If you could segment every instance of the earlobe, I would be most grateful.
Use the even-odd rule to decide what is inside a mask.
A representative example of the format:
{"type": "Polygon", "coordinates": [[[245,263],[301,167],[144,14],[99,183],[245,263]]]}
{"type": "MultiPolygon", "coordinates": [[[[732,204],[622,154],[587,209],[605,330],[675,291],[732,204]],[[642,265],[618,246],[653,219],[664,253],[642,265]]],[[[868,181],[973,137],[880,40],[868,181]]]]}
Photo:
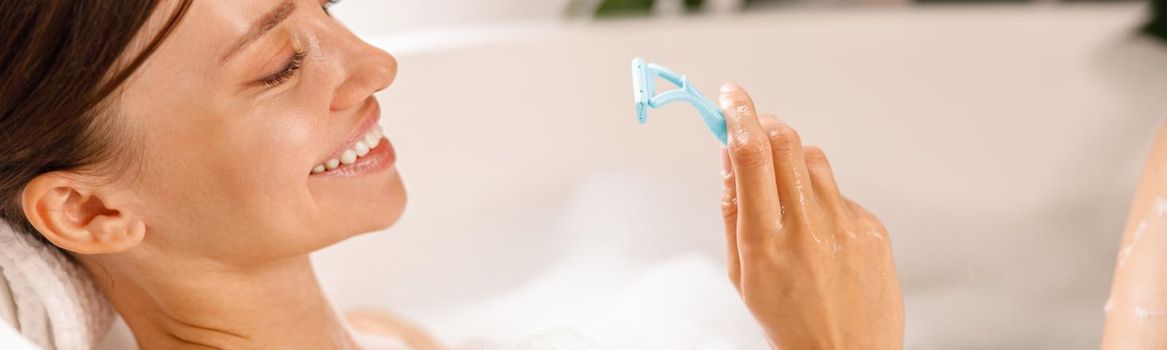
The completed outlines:
{"type": "Polygon", "coordinates": [[[105,254],[123,252],[139,244],[144,238],[146,229],[144,222],[136,218],[124,208],[119,208],[100,187],[92,185],[96,181],[86,181],[79,175],[61,172],[41,174],[25,187],[21,197],[22,208],[29,221],[44,237],[59,247],[78,254],[105,254]]]}
{"type": "Polygon", "coordinates": [[[96,216],[85,226],[88,232],[98,244],[102,251],[78,252],[84,254],[94,254],[120,252],[128,249],[136,245],[144,238],[145,230],[145,225],[141,221],[133,220],[116,215],[102,215],[96,216]]]}

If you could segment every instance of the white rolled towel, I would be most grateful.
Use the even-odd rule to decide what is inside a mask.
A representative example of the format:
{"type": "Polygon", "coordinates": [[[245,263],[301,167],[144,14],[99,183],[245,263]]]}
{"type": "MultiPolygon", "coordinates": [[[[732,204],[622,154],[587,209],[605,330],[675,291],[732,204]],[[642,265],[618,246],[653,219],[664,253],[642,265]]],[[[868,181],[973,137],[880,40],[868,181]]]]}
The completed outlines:
{"type": "Polygon", "coordinates": [[[96,346],[109,329],[113,316],[113,310],[93,283],[87,271],[60,251],[16,230],[6,222],[0,219],[0,270],[3,276],[0,280],[0,313],[8,327],[16,330],[22,336],[43,349],[71,350],[90,349],[96,346]]]}

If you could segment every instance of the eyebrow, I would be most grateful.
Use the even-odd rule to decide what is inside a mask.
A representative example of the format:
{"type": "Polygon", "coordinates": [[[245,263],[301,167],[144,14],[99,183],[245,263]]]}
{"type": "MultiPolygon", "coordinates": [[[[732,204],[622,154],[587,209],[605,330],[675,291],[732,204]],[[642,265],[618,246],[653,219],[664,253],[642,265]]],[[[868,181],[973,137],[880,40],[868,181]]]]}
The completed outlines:
{"type": "Polygon", "coordinates": [[[297,9],[297,4],[295,0],[286,0],[276,8],[268,12],[248,30],[248,32],[225,54],[221,57],[220,61],[224,62],[250,44],[254,42],[260,37],[274,28],[291,15],[297,9]]]}

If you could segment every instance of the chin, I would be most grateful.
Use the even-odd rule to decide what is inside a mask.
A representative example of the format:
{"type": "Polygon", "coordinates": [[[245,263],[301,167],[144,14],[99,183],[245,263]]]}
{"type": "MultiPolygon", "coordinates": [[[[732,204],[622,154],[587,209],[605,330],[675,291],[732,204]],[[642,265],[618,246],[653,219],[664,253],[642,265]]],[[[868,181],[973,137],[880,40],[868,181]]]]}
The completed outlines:
{"type": "Polygon", "coordinates": [[[383,230],[390,228],[403,216],[407,203],[408,196],[403,183],[398,173],[394,170],[393,175],[393,179],[389,184],[388,188],[383,191],[385,195],[376,201],[379,205],[371,206],[376,209],[368,215],[372,224],[368,230],[362,230],[360,234],[383,230]]]}
{"type": "Polygon", "coordinates": [[[349,221],[360,226],[349,229],[346,238],[384,230],[389,228],[396,224],[403,215],[407,204],[407,194],[398,172],[394,168],[388,180],[369,190],[363,194],[366,199],[356,201],[360,206],[350,209],[349,219],[358,219],[349,221]]]}
{"type": "Polygon", "coordinates": [[[385,230],[397,223],[404,213],[407,201],[407,195],[402,180],[395,167],[360,177],[330,179],[313,183],[315,192],[321,193],[323,203],[329,203],[319,222],[323,225],[311,225],[318,228],[306,234],[310,237],[316,237],[306,247],[310,252],[321,249],[359,235],[385,230]]]}

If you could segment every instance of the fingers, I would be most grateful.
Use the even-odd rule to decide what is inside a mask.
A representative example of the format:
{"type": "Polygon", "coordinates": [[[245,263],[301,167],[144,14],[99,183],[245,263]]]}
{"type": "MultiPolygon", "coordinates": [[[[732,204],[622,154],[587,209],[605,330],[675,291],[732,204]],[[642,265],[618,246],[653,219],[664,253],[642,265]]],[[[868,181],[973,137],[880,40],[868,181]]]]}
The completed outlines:
{"type": "Polygon", "coordinates": [[[737,220],[739,248],[754,246],[761,248],[761,244],[750,244],[762,241],[766,233],[774,234],[781,228],[779,200],[774,177],[773,160],[769,143],[759,122],[752,102],[747,94],[736,84],[729,83],[722,86],[719,100],[726,122],[729,139],[728,148],[736,183],[738,222],[737,220]]]}
{"type": "Polygon", "coordinates": [[[833,171],[830,167],[829,162],[824,152],[820,149],[816,147],[806,147],[804,150],[804,156],[811,180],[812,187],[816,198],[823,209],[827,212],[829,216],[838,220],[852,217],[853,215],[843,199],[833,175],[833,171]]]}
{"type": "Polygon", "coordinates": [[[810,222],[809,214],[818,208],[818,204],[813,192],[810,176],[801,143],[800,137],[794,129],[777,118],[771,117],[764,119],[766,133],[771,147],[778,193],[785,222],[791,224],[805,224],[810,222]]]}
{"type": "Polygon", "coordinates": [[[736,182],[728,149],[723,147],[721,150],[723,168],[722,172],[723,182],[723,195],[721,205],[723,215],[725,230],[726,244],[728,248],[727,255],[727,267],[729,278],[733,285],[740,293],[741,267],[737,238],[738,202],[736,192],[736,182]]]}

